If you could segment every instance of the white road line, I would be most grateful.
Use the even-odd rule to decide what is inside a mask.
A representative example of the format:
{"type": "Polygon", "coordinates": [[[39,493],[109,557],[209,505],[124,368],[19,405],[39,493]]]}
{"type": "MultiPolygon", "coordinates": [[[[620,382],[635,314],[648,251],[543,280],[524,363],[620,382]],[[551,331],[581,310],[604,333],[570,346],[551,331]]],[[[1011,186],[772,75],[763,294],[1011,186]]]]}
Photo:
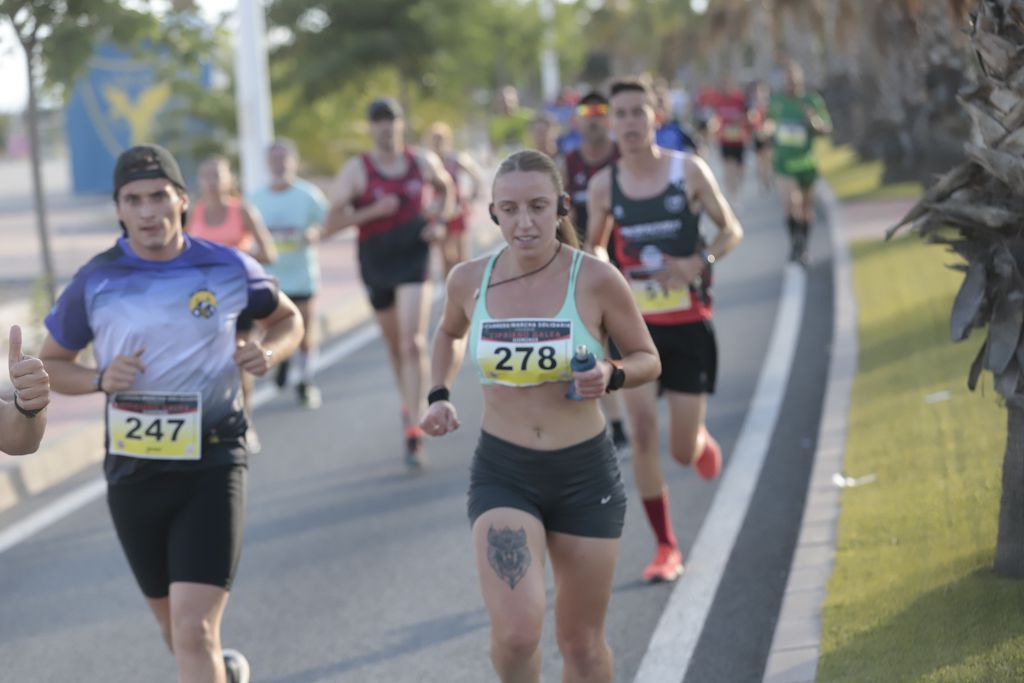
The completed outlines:
{"type": "Polygon", "coordinates": [[[769,346],[749,409],[734,450],[713,501],[688,557],[686,573],[672,592],[639,667],[634,683],[667,683],[684,679],[757,483],[775,427],[789,378],[805,303],[806,271],[798,265],[788,264],[784,273],[781,296],[769,346]]]}
{"type": "MultiPolygon", "coordinates": [[[[102,496],[106,491],[106,483],[104,477],[98,477],[81,485],[49,504],[8,527],[0,532],[0,554],[1,554],[102,496]]],[[[322,352],[316,364],[316,370],[327,368],[359,350],[381,336],[375,323],[371,322],[362,325],[322,352]]],[[[253,394],[253,407],[258,407],[268,402],[278,394],[277,388],[269,384],[261,387],[253,394]]],[[[438,298],[438,292],[434,292],[434,299],[438,298]]]]}
{"type": "Polygon", "coordinates": [[[75,489],[47,506],[19,521],[12,524],[0,533],[0,554],[74,512],[102,495],[106,490],[106,483],[103,477],[99,477],[75,489]]]}

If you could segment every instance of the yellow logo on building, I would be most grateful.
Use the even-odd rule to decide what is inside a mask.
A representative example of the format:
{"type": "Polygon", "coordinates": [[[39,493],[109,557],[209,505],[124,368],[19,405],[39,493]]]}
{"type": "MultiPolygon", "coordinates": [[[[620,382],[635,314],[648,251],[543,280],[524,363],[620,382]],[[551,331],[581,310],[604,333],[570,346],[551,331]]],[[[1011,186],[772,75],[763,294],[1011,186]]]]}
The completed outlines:
{"type": "Polygon", "coordinates": [[[111,115],[116,118],[122,118],[129,124],[132,145],[151,141],[153,129],[158,112],[164,107],[171,94],[171,85],[163,83],[144,90],[133,100],[124,90],[112,85],[103,86],[103,94],[108,103],[111,115]]]}
{"type": "Polygon", "coordinates": [[[216,314],[218,302],[214,294],[210,291],[206,289],[201,289],[191,294],[189,302],[189,309],[193,316],[197,318],[207,319],[211,318],[216,314]]]}

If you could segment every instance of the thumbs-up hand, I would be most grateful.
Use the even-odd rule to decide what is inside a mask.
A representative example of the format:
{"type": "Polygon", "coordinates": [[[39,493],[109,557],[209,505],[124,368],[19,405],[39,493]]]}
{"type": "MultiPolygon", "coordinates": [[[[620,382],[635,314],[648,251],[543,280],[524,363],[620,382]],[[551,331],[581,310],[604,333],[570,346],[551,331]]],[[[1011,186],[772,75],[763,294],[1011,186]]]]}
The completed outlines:
{"type": "Polygon", "coordinates": [[[10,328],[9,345],[9,374],[16,396],[17,404],[26,411],[42,410],[50,403],[49,377],[41,360],[22,354],[22,332],[19,326],[15,325],[10,328]]]}
{"type": "Polygon", "coordinates": [[[237,366],[255,376],[264,376],[271,366],[272,352],[262,347],[259,342],[238,340],[233,358],[237,366]]]}
{"type": "Polygon", "coordinates": [[[133,385],[137,373],[145,371],[145,367],[141,361],[141,357],[145,349],[139,349],[132,354],[115,356],[113,360],[102,373],[100,389],[106,393],[112,393],[129,389],[133,385]]]}

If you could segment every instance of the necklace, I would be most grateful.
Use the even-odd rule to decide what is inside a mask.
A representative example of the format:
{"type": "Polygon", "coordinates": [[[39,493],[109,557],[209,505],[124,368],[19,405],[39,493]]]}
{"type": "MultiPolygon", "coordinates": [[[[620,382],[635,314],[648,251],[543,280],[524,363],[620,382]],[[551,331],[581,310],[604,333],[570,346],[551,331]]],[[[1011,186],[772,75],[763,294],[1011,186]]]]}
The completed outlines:
{"type": "Polygon", "coordinates": [[[495,283],[488,282],[485,289],[489,289],[518,280],[522,279],[539,272],[547,268],[556,259],[560,252],[563,243],[559,241],[558,246],[555,252],[548,262],[536,269],[495,283]]]}

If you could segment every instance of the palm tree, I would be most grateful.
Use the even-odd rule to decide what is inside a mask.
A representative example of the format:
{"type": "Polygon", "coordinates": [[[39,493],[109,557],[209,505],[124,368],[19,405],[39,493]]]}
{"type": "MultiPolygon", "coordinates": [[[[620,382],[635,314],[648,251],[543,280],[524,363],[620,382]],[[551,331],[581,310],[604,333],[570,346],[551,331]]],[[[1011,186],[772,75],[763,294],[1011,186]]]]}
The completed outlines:
{"type": "MultiPolygon", "coordinates": [[[[952,308],[951,333],[954,341],[964,341],[973,328],[987,328],[987,336],[969,371],[968,385],[973,391],[983,370],[993,372],[995,388],[1005,401],[1007,412],[1007,441],[1004,455],[1002,489],[994,569],[999,575],[1024,578],[1024,403],[1022,326],[1024,319],[1024,238],[1020,219],[1024,204],[1024,102],[1020,94],[1024,78],[1024,0],[977,0],[977,9],[970,26],[970,42],[976,61],[972,83],[960,94],[972,120],[971,141],[965,145],[966,160],[941,177],[899,224],[889,231],[888,238],[907,225],[928,242],[946,245],[963,258],[964,281],[952,308]]],[[[953,2],[955,10],[964,11],[966,2],[953,2]]]]}

